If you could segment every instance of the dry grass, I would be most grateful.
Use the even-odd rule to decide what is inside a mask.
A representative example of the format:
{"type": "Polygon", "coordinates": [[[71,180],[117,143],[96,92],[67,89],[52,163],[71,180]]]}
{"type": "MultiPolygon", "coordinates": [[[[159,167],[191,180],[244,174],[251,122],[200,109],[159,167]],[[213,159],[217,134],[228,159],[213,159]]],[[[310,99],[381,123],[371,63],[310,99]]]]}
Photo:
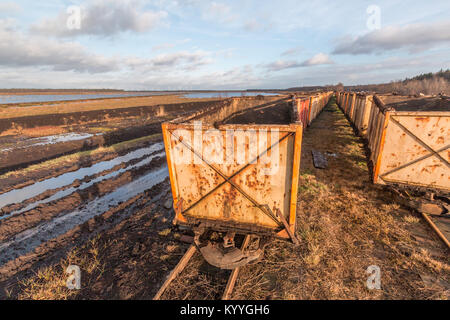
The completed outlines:
{"type": "Polygon", "coordinates": [[[115,128],[111,127],[88,127],[86,128],[89,133],[107,133],[115,130],[115,128]]]}
{"type": "Polygon", "coordinates": [[[66,128],[58,126],[44,126],[36,128],[22,128],[19,126],[14,126],[13,128],[5,131],[1,132],[0,136],[17,135],[24,135],[30,137],[39,137],[67,133],[68,131],[66,128]]]}
{"type": "Polygon", "coordinates": [[[82,289],[89,286],[89,283],[83,282],[83,278],[92,280],[91,276],[95,273],[99,278],[104,271],[104,266],[101,262],[100,252],[109,245],[107,244],[100,245],[97,237],[87,242],[81,249],[86,249],[82,250],[75,249],[69,252],[66,258],[62,259],[58,264],[40,269],[31,277],[20,282],[20,292],[17,299],[24,300],[67,300],[76,297],[79,291],[68,289],[66,282],[69,276],[66,272],[69,265],[76,265],[80,267],[81,273],[81,281],[82,289]],[[80,254],[80,251],[85,252],[84,254],[80,254]]]}
{"type": "Polygon", "coordinates": [[[230,271],[217,269],[209,265],[197,251],[191,259],[186,267],[179,276],[178,275],[164,293],[161,299],[170,300],[202,299],[207,300],[216,300],[221,299],[230,271]]]}
{"type": "Polygon", "coordinates": [[[391,92],[397,92],[401,94],[408,95],[413,95],[421,93],[429,95],[437,94],[442,93],[450,93],[450,82],[446,79],[439,77],[435,76],[429,79],[416,80],[412,80],[405,82],[395,82],[391,84],[391,92]]]}

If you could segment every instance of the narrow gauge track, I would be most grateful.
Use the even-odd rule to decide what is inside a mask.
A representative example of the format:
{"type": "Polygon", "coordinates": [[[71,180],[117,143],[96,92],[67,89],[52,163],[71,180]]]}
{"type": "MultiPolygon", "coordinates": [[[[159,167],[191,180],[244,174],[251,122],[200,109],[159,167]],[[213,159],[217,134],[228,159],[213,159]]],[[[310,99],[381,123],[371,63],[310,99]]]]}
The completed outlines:
{"type": "MultiPolygon", "coordinates": [[[[186,267],[193,256],[198,249],[195,243],[193,243],[186,252],[175,267],[169,274],[164,282],[158,291],[153,298],[153,300],[160,300],[166,290],[171,284],[182,272],[186,267]]],[[[227,284],[225,288],[224,292],[222,296],[222,300],[229,300],[233,291],[234,287],[240,271],[240,267],[235,267],[231,272],[228,278],[227,284]]],[[[248,247],[250,243],[251,237],[250,235],[246,235],[242,243],[241,248],[242,251],[245,251],[248,247]]]]}
{"type": "MultiPolygon", "coordinates": [[[[445,236],[443,232],[433,221],[427,213],[421,212],[421,213],[423,217],[426,221],[436,233],[439,237],[446,245],[449,250],[450,248],[450,243],[446,236],[445,236]]],[[[445,219],[446,217],[448,220],[449,216],[448,215],[444,217],[441,218],[445,219]]],[[[442,217],[440,217],[436,218],[438,219],[442,217]]]]}
{"type": "MultiPolygon", "coordinates": [[[[427,201],[419,202],[420,204],[413,205],[423,218],[433,230],[442,241],[444,242],[448,249],[450,249],[450,199],[447,194],[447,196],[441,196],[435,197],[433,193],[430,199],[426,199],[427,201]],[[434,207],[434,210],[427,209],[426,205],[434,207]],[[437,211],[438,208],[442,210],[439,214],[437,211]],[[428,201],[433,200],[429,203],[428,201]]],[[[427,198],[430,198],[429,194],[427,198]]]]}

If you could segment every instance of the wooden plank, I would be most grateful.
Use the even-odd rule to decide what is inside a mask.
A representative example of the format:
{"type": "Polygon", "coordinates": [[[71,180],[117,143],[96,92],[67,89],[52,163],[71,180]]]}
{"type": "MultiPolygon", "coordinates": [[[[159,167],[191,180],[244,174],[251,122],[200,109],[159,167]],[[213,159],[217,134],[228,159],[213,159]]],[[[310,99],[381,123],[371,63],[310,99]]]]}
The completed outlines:
{"type": "Polygon", "coordinates": [[[445,236],[433,222],[428,216],[426,213],[422,212],[421,213],[424,218],[432,228],[437,234],[442,241],[446,244],[447,248],[449,248],[450,250],[450,243],[448,239],[445,236]]]}
{"type": "Polygon", "coordinates": [[[311,151],[313,159],[313,163],[316,168],[325,169],[328,165],[328,163],[326,157],[320,152],[316,150],[313,150],[311,151]]]}
{"type": "MultiPolygon", "coordinates": [[[[232,292],[234,288],[235,283],[239,274],[240,268],[241,267],[236,267],[238,268],[233,269],[227,283],[224,293],[222,297],[222,300],[229,300],[232,292]]],[[[244,250],[248,245],[250,241],[250,235],[246,235],[242,244],[241,249],[242,250],[244,250]]]]}
{"type": "Polygon", "coordinates": [[[164,283],[158,291],[154,297],[153,300],[159,300],[162,295],[167,288],[170,284],[177,276],[180,272],[181,273],[195,252],[196,251],[196,247],[195,245],[191,245],[185,254],[181,259],[174,269],[171,271],[164,283]]]}

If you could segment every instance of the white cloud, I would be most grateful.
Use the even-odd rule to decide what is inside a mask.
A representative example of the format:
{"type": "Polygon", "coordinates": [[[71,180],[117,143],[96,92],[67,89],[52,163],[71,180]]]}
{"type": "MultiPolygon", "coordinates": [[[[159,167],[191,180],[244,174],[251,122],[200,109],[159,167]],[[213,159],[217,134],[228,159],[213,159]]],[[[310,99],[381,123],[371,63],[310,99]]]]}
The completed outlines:
{"type": "Polygon", "coordinates": [[[18,4],[14,2],[8,1],[6,2],[4,2],[0,3],[0,14],[3,13],[16,13],[22,10],[22,7],[18,4]]]}
{"type": "Polygon", "coordinates": [[[168,49],[174,48],[176,45],[185,44],[191,41],[191,39],[190,38],[186,38],[184,39],[169,43],[167,42],[156,45],[152,47],[152,50],[155,51],[162,51],[168,49]]]}
{"type": "Polygon", "coordinates": [[[171,67],[178,64],[186,64],[190,66],[196,66],[206,64],[212,61],[207,58],[208,55],[209,54],[203,51],[189,52],[185,51],[181,51],[176,53],[159,55],[151,60],[153,65],[156,67],[171,67]]]}
{"type": "Polygon", "coordinates": [[[269,69],[269,71],[279,71],[284,69],[295,68],[300,67],[300,64],[296,61],[291,61],[279,60],[277,61],[276,61],[266,65],[267,69],[269,69]]]}
{"type": "Polygon", "coordinates": [[[245,30],[250,32],[259,30],[260,29],[263,27],[262,24],[255,19],[253,19],[244,23],[244,26],[243,26],[245,30]]]}
{"type": "Polygon", "coordinates": [[[291,69],[291,73],[262,72],[259,65],[247,65],[229,68],[222,71],[200,70],[196,72],[187,72],[176,65],[168,72],[166,68],[158,72],[149,72],[144,68],[138,68],[123,72],[117,72],[109,73],[107,77],[101,73],[89,74],[77,72],[42,70],[31,66],[18,69],[14,67],[1,68],[0,86],[9,88],[13,87],[44,88],[105,88],[153,90],[206,89],[235,89],[258,88],[285,88],[303,85],[321,85],[342,82],[347,85],[387,82],[393,79],[400,79],[413,76],[423,72],[436,71],[442,68],[450,68],[450,60],[443,54],[439,55],[435,54],[407,59],[401,58],[391,58],[371,63],[345,64],[329,65],[317,68],[312,72],[307,68],[291,69]],[[448,62],[442,64],[443,59],[448,62]]]}
{"type": "Polygon", "coordinates": [[[329,57],[329,56],[323,53],[318,53],[311,58],[306,60],[302,62],[298,62],[293,60],[285,61],[287,60],[279,60],[275,62],[266,65],[266,68],[270,71],[278,71],[286,69],[294,68],[307,67],[328,64],[332,64],[333,62],[329,57]]]}
{"type": "Polygon", "coordinates": [[[291,48],[281,53],[282,56],[286,56],[295,55],[301,52],[303,49],[303,48],[299,46],[297,47],[291,48]]]}
{"type": "MultiPolygon", "coordinates": [[[[202,66],[213,62],[212,53],[203,50],[189,51],[179,51],[174,53],[160,54],[152,58],[140,57],[128,57],[120,56],[110,57],[92,53],[79,43],[64,41],[57,41],[40,35],[23,33],[16,28],[16,22],[12,19],[0,19],[0,67],[7,68],[16,67],[43,70],[86,72],[91,74],[104,72],[133,70],[135,72],[163,72],[179,70],[194,70],[202,66]]],[[[186,38],[178,42],[185,43],[191,40],[186,38]]]]}
{"type": "Polygon", "coordinates": [[[200,50],[192,52],[186,51],[181,51],[173,53],[167,54],[162,54],[155,56],[157,57],[142,59],[144,58],[130,58],[126,59],[125,64],[132,69],[136,69],[148,71],[159,71],[168,69],[173,68],[187,70],[193,70],[203,65],[211,63],[210,53],[200,50]]]}
{"type": "Polygon", "coordinates": [[[422,51],[439,44],[446,43],[450,44],[450,21],[425,24],[423,23],[411,24],[404,26],[392,26],[383,28],[352,39],[348,37],[340,40],[333,53],[336,54],[353,54],[351,55],[378,53],[390,50],[401,49],[406,48],[413,52],[422,51]]]}
{"type": "Polygon", "coordinates": [[[323,53],[318,53],[311,58],[305,61],[300,65],[305,66],[310,66],[327,64],[331,64],[333,63],[329,57],[329,56],[323,53]]]}
{"type": "Polygon", "coordinates": [[[152,47],[152,50],[155,51],[160,51],[172,48],[176,45],[173,43],[162,43],[157,45],[156,45],[152,47]]]}
{"type": "Polygon", "coordinates": [[[73,42],[57,42],[44,37],[36,36],[27,36],[13,28],[11,25],[0,20],[0,66],[9,66],[22,67],[26,66],[43,67],[48,67],[54,70],[72,70],[80,72],[88,72],[93,73],[113,71],[117,69],[117,60],[90,53],[81,45],[73,42]]]}
{"type": "Polygon", "coordinates": [[[120,33],[129,31],[134,32],[144,32],[152,29],[162,24],[169,14],[165,11],[157,11],[145,10],[143,6],[143,2],[139,0],[96,0],[84,6],[81,6],[81,25],[79,29],[74,28],[70,29],[66,26],[69,15],[66,11],[60,12],[56,17],[52,18],[46,19],[32,26],[31,30],[37,33],[62,37],[67,37],[81,35],[112,36],[120,33]]]}
{"type": "Polygon", "coordinates": [[[212,1],[204,10],[203,8],[202,18],[209,21],[213,21],[227,24],[233,22],[237,19],[237,15],[233,13],[233,11],[231,7],[225,4],[212,1]]]}

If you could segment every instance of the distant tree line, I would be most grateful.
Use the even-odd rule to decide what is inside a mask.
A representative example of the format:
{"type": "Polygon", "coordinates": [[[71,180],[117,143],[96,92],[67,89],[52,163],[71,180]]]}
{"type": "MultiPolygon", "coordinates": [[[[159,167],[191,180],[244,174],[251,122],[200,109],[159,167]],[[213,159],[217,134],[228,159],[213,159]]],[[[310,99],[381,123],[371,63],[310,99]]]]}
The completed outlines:
{"type": "Polygon", "coordinates": [[[445,70],[441,70],[435,73],[425,73],[414,77],[401,80],[392,81],[388,83],[363,85],[347,86],[340,82],[334,85],[333,84],[322,86],[314,86],[294,87],[285,90],[290,91],[306,91],[329,90],[335,90],[340,91],[344,90],[359,91],[364,91],[382,93],[395,93],[401,95],[417,95],[421,93],[427,95],[435,95],[442,93],[446,95],[450,95],[450,69],[445,70]]]}
{"type": "Polygon", "coordinates": [[[345,86],[345,90],[360,91],[366,91],[382,93],[390,93],[390,92],[402,95],[416,95],[420,94],[431,95],[436,95],[442,93],[446,95],[450,95],[450,69],[444,70],[441,69],[439,72],[433,73],[425,73],[411,78],[407,78],[403,80],[391,81],[390,83],[367,85],[345,86]]]}

